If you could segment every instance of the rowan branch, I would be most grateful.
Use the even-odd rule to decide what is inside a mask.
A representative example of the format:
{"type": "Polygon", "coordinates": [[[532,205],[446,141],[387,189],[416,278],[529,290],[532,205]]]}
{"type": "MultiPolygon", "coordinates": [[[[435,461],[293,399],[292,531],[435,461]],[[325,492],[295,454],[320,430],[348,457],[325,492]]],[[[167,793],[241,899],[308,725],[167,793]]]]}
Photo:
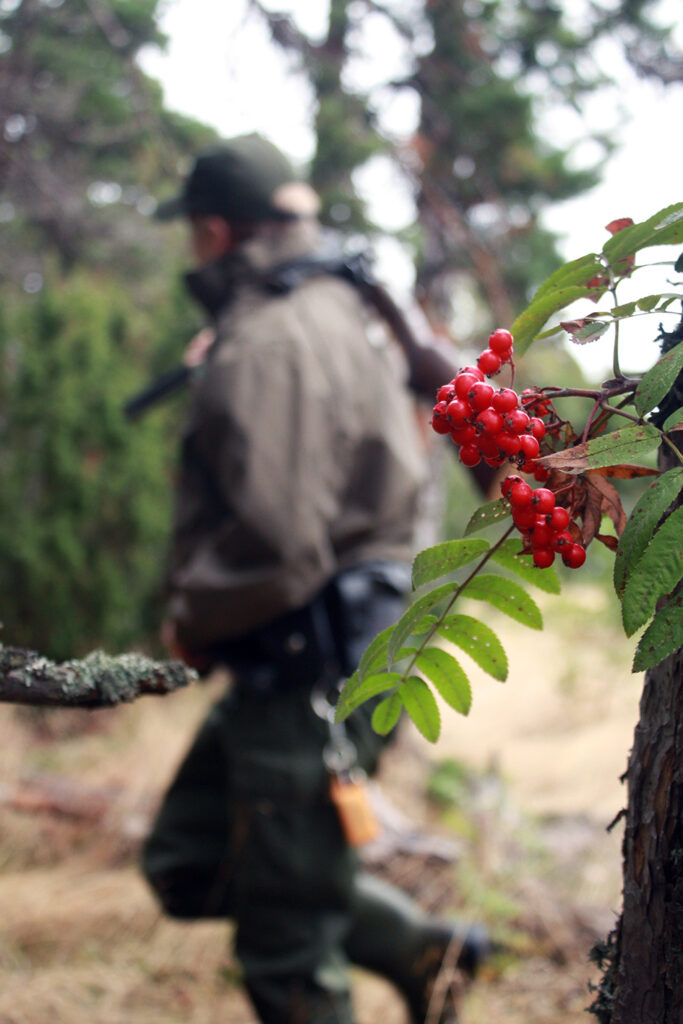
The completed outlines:
{"type": "Polygon", "coordinates": [[[164,695],[184,686],[197,678],[197,673],[180,661],[155,661],[139,653],[127,653],[115,656],[109,656],[100,651],[94,651],[81,660],[71,660],[58,664],[34,652],[20,648],[0,645],[0,702],[41,706],[100,708],[132,701],[143,695],[164,695]]]}

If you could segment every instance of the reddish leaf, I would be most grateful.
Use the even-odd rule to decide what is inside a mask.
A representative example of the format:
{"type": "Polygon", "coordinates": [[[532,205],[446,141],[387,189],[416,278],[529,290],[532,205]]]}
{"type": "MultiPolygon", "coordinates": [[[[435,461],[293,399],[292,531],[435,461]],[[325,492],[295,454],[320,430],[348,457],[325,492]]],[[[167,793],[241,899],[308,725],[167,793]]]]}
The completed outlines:
{"type": "Polygon", "coordinates": [[[590,471],[599,475],[620,479],[630,479],[647,476],[655,476],[659,475],[659,470],[635,465],[622,464],[613,466],[596,468],[590,471]]]}
{"type": "MultiPolygon", "coordinates": [[[[568,333],[573,334],[577,331],[588,325],[592,322],[590,318],[582,318],[580,319],[560,322],[560,327],[568,333]]],[[[590,286],[595,282],[588,282],[588,286],[590,286]]]]}
{"type": "Polygon", "coordinates": [[[594,539],[602,543],[612,551],[616,551],[618,546],[618,539],[611,535],[600,534],[596,534],[594,539]]]}
{"type": "Polygon", "coordinates": [[[629,217],[614,219],[604,227],[609,233],[613,235],[626,228],[633,225],[634,223],[633,219],[629,217]]]}
{"type": "MultiPolygon", "coordinates": [[[[618,538],[622,533],[627,521],[619,493],[611,483],[601,475],[594,472],[585,473],[584,480],[587,492],[587,501],[600,517],[604,514],[610,518],[614,525],[618,538]]],[[[593,535],[597,533],[600,525],[599,521],[593,535]]]]}

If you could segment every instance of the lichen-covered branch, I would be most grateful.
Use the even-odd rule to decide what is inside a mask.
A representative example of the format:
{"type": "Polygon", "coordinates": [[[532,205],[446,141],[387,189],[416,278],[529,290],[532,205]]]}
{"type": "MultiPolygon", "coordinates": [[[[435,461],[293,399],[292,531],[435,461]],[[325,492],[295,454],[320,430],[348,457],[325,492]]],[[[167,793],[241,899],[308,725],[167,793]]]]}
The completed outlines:
{"type": "Polygon", "coordinates": [[[145,694],[164,695],[186,685],[197,678],[197,674],[180,661],[155,661],[139,653],[128,653],[111,657],[98,650],[82,659],[56,663],[34,652],[14,647],[0,645],[0,702],[46,706],[101,708],[135,700],[145,694]]]}

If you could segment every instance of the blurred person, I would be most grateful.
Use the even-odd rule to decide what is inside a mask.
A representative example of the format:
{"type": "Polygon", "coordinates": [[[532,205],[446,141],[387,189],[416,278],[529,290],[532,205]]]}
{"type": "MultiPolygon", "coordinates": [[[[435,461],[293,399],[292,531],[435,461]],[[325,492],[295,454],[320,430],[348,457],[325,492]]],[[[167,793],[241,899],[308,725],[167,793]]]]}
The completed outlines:
{"type": "Polygon", "coordinates": [[[423,469],[411,398],[389,348],[370,343],[367,310],[353,285],[330,273],[310,272],[320,248],[317,196],[276,148],[256,134],[231,140],[199,155],[179,197],[159,206],[159,218],[185,217],[198,267],[187,276],[188,290],[205,308],[212,326],[195,339],[185,357],[188,365],[201,365],[182,446],[176,513],[168,570],[168,610],[161,634],[168,649],[206,673],[219,664],[230,667],[235,680],[206,718],[164,799],[143,853],[144,872],[166,912],[179,919],[230,918],[235,922],[235,950],[249,995],[262,1024],[352,1024],[348,964],[361,965],[390,979],[405,996],[414,1022],[425,1021],[433,982],[447,949],[459,951],[458,966],[472,976],[489,945],[483,929],[430,919],[406,895],[359,869],[353,824],[344,831],[344,795],[357,799],[362,826],[366,821],[360,777],[374,772],[386,741],[371,730],[370,717],[379,697],[356,710],[342,728],[332,721],[338,681],[351,674],[370,639],[400,616],[409,587],[416,505],[423,469]]]}

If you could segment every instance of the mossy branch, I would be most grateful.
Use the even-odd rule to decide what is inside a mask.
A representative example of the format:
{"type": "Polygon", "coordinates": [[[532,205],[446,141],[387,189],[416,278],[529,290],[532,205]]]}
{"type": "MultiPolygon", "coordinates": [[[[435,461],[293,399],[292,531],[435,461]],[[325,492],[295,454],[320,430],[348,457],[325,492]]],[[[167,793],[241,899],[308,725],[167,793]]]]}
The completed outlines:
{"type": "Polygon", "coordinates": [[[197,678],[197,674],[180,661],[155,661],[139,653],[127,653],[115,656],[109,656],[100,651],[95,651],[80,660],[71,660],[58,664],[34,652],[15,647],[0,645],[0,702],[41,706],[100,708],[132,701],[143,695],[164,695],[186,685],[197,678]]]}

